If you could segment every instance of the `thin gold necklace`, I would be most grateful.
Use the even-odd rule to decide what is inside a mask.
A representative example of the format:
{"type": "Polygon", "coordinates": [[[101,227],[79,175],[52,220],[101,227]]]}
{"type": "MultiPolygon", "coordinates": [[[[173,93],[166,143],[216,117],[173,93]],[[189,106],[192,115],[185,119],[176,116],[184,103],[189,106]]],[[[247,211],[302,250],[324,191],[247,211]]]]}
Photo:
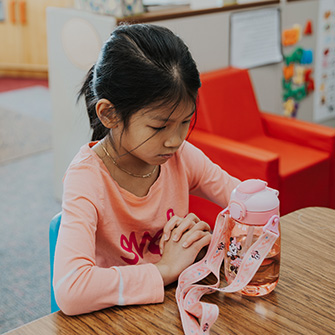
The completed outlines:
{"type": "Polygon", "coordinates": [[[109,153],[103,144],[101,140],[100,143],[105,153],[112,161],[114,165],[122,171],[126,173],[131,176],[138,178],[148,178],[154,174],[157,168],[157,164],[154,168],[153,171],[152,171],[148,173],[143,175],[135,174],[121,167],[109,153]]]}

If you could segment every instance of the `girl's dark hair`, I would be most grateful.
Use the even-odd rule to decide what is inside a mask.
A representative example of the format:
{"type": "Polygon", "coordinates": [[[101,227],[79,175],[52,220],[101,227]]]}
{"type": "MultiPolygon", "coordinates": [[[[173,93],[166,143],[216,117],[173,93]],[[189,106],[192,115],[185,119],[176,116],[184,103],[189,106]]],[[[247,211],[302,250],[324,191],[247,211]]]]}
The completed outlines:
{"type": "Polygon", "coordinates": [[[89,70],[84,83],[79,93],[78,99],[84,94],[91,127],[93,131],[92,140],[100,140],[108,134],[109,130],[103,126],[96,114],[95,107],[98,100],[104,98],[110,101],[114,106],[118,119],[124,123],[126,129],[131,116],[139,110],[156,104],[176,107],[181,101],[190,100],[196,105],[197,93],[200,86],[199,72],[188,48],[180,38],[166,28],[149,24],[134,24],[132,25],[122,25],[116,28],[103,46],[96,64],[89,70]]]}

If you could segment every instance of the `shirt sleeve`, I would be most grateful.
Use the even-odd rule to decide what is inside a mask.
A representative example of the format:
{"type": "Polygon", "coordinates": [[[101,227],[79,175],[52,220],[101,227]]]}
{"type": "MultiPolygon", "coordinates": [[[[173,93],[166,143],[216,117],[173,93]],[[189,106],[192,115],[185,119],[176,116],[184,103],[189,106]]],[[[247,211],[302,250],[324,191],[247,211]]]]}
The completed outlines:
{"type": "Polygon", "coordinates": [[[116,305],[158,303],[164,301],[164,284],[161,276],[156,266],[150,263],[137,265],[113,266],[109,268],[103,268],[96,265],[95,252],[95,234],[99,218],[99,213],[103,212],[101,208],[97,208],[97,203],[102,206],[103,202],[96,186],[92,192],[91,185],[99,185],[96,175],[96,171],[83,171],[73,168],[68,171],[64,180],[63,208],[61,224],[55,254],[53,283],[56,301],[61,310],[66,314],[73,315],[86,313],[116,305]]]}
{"type": "Polygon", "coordinates": [[[189,142],[186,142],[182,152],[183,158],[187,167],[190,183],[190,194],[204,198],[219,205],[220,207],[225,208],[229,202],[231,193],[236,186],[242,181],[230,175],[219,166],[211,161],[204,153],[189,142]]]}

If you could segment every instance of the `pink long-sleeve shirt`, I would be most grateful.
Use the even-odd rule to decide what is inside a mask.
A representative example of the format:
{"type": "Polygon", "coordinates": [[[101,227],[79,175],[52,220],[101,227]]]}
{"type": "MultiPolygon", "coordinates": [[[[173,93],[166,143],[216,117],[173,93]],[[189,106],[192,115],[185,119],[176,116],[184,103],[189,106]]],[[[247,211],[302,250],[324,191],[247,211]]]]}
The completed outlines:
{"type": "Polygon", "coordinates": [[[147,195],[143,197],[138,197],[119,186],[113,179],[102,161],[92,149],[93,143],[83,146],[70,165],[64,178],[64,187],[61,224],[55,253],[54,274],[54,287],[57,304],[64,313],[72,315],[86,313],[115,305],[141,304],[162,302],[164,298],[164,285],[160,273],[154,264],[161,259],[158,245],[164,225],[174,214],[183,217],[188,214],[189,194],[195,194],[209,199],[222,207],[226,207],[232,190],[240,182],[229,175],[218,166],[210,161],[201,151],[186,141],[172,158],[162,165],[159,177],[151,187],[147,195]]]}

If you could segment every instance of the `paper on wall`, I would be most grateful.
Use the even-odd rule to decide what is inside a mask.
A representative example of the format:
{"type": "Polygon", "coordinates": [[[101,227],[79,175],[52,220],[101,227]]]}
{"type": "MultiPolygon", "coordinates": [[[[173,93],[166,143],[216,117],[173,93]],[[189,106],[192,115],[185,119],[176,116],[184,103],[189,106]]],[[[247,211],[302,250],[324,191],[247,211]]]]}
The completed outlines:
{"type": "Polygon", "coordinates": [[[282,61],[280,24],[280,12],[278,8],[267,8],[269,9],[252,10],[241,12],[231,14],[230,21],[230,65],[241,68],[250,68],[275,63],[282,61]]]}
{"type": "Polygon", "coordinates": [[[324,0],[319,2],[319,9],[317,31],[317,44],[315,56],[315,75],[314,73],[315,83],[314,110],[314,121],[319,122],[325,120],[330,119],[335,117],[335,0],[324,0]]]}

